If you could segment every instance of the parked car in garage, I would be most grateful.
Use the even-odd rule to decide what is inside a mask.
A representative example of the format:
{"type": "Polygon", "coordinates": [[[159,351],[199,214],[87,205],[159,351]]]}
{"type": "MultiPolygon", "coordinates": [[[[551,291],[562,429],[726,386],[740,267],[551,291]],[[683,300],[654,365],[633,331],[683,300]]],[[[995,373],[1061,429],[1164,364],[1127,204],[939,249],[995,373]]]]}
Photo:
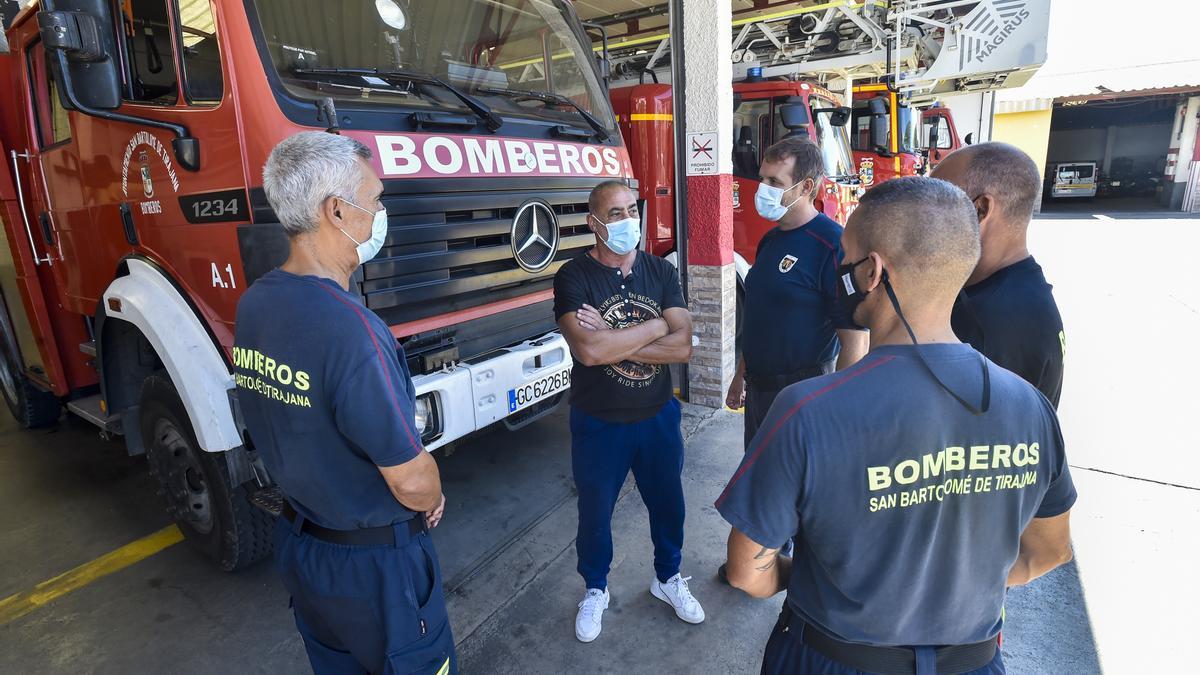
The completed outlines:
{"type": "Polygon", "coordinates": [[[1057,165],[1054,176],[1054,181],[1051,195],[1053,199],[1068,198],[1092,198],[1096,196],[1097,188],[1097,165],[1093,162],[1078,162],[1057,165]]]}

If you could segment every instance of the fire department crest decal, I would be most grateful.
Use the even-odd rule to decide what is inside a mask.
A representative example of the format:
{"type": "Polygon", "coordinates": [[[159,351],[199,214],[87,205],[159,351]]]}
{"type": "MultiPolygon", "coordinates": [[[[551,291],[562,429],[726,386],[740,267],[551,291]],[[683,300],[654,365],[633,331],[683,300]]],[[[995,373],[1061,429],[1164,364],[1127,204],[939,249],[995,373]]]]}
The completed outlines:
{"type": "Polygon", "coordinates": [[[141,177],[144,195],[148,199],[154,197],[154,190],[149,161],[149,155],[146,149],[142,149],[139,154],[138,160],[140,165],[139,169],[139,173],[141,177]]]}
{"type": "Polygon", "coordinates": [[[870,186],[873,184],[874,174],[874,162],[873,158],[865,157],[860,160],[859,176],[861,182],[864,187],[870,186]]]}
{"type": "Polygon", "coordinates": [[[796,257],[790,254],[784,256],[779,263],[778,269],[780,273],[786,273],[791,270],[797,261],[796,257]]]}

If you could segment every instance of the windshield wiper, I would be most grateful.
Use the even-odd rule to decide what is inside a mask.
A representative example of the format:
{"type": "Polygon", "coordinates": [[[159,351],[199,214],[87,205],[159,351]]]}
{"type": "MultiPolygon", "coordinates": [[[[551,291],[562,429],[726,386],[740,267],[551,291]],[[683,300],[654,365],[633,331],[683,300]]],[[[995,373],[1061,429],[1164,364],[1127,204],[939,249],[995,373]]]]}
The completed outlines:
{"type": "Polygon", "coordinates": [[[384,80],[401,80],[421,84],[431,84],[439,86],[450,92],[475,114],[493,132],[503,126],[504,121],[485,104],[438,77],[430,74],[396,70],[382,70],[371,68],[304,68],[288,71],[295,74],[316,76],[327,75],[352,75],[364,78],[375,77],[384,80]]]}
{"type": "Polygon", "coordinates": [[[571,98],[548,92],[544,92],[499,88],[488,88],[482,87],[476,90],[483,93],[509,96],[516,100],[536,100],[548,103],[570,106],[577,112],[594,131],[599,140],[604,141],[610,137],[610,133],[603,124],[571,98]]]}

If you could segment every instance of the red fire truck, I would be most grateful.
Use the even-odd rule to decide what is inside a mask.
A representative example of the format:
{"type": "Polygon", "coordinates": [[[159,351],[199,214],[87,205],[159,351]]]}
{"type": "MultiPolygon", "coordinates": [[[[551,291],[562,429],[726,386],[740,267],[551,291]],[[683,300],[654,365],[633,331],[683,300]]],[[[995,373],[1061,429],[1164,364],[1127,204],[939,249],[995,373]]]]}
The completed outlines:
{"type": "Polygon", "coordinates": [[[5,231],[0,258],[0,387],[15,417],[26,428],[55,422],[64,406],[112,435],[123,434],[130,454],[144,454],[184,535],[227,571],[249,564],[269,552],[269,502],[278,497],[241,423],[230,367],[236,303],[245,288],[286,258],[288,242],[263,194],[260,172],[271,147],[290,134],[311,129],[337,131],[367,143],[384,183],[390,231],[382,254],[359,270],[354,281],[365,305],[385,319],[405,349],[419,398],[416,424],[429,450],[502,420],[513,429],[547,412],[569,385],[570,352],[555,328],[551,306],[553,273],[592,241],[585,222],[589,189],[602,180],[632,177],[593,49],[571,5],[564,0],[441,0],[435,4],[372,0],[43,0],[18,13],[7,32],[9,53],[0,57],[0,213],[5,231]]]}
{"type": "Polygon", "coordinates": [[[936,104],[920,112],[905,99],[882,83],[853,86],[853,115],[851,142],[858,173],[864,188],[897,177],[923,175],[946,155],[962,146],[949,109],[936,104]]]}
{"type": "MultiPolygon", "coordinates": [[[[826,172],[816,200],[818,209],[843,224],[857,203],[859,188],[851,157],[846,127],[850,110],[839,106],[839,98],[823,88],[803,81],[749,79],[734,84],[733,210],[735,262],[740,280],[749,272],[761,237],[776,224],[759,217],[754,206],[762,153],[774,142],[790,135],[806,135],[822,148],[826,172]]],[[[640,84],[611,90],[610,95],[633,162],[633,170],[645,208],[647,250],[668,257],[675,251],[673,114],[670,84],[640,84]]]]}

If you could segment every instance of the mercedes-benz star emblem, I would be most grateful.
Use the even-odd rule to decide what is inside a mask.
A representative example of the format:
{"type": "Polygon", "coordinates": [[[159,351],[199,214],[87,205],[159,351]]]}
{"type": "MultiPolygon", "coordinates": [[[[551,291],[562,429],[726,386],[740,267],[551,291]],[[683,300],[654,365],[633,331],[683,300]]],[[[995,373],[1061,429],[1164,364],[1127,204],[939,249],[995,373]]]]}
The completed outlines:
{"type": "Polygon", "coordinates": [[[559,228],[554,212],[546,203],[539,201],[530,201],[519,207],[514,217],[511,229],[511,244],[515,260],[522,269],[536,273],[546,268],[554,259],[559,247],[559,228]]]}

